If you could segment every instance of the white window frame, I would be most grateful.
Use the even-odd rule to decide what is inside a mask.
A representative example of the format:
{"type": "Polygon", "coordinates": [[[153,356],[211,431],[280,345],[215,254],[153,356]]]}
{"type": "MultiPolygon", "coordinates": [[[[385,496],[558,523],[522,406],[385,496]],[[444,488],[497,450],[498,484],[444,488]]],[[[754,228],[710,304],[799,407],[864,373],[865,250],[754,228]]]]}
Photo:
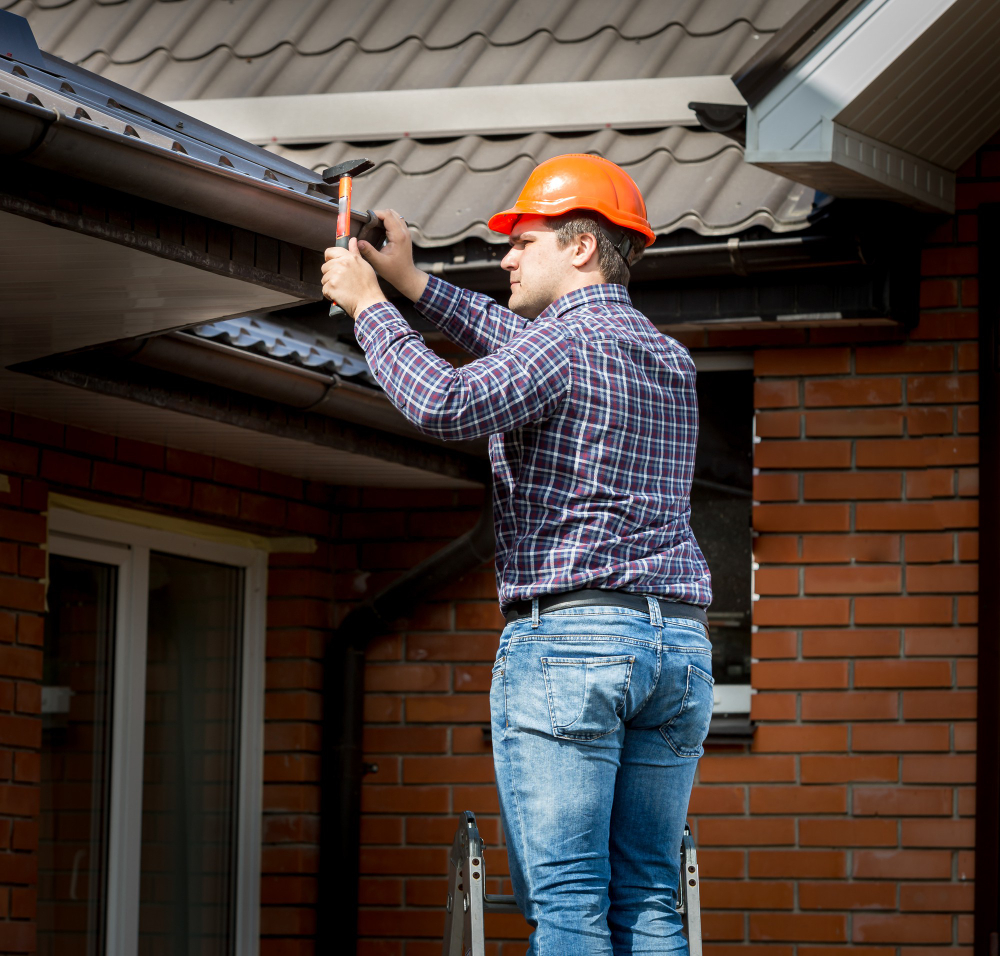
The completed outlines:
{"type": "Polygon", "coordinates": [[[54,554],[112,565],[118,569],[113,670],[111,769],[106,900],[106,956],[139,956],[138,940],[143,754],[149,567],[151,550],[241,568],[245,573],[239,714],[239,746],[236,794],[235,924],[234,955],[258,951],[261,865],[267,556],[266,552],[55,508],[49,511],[49,552],[54,554]]]}

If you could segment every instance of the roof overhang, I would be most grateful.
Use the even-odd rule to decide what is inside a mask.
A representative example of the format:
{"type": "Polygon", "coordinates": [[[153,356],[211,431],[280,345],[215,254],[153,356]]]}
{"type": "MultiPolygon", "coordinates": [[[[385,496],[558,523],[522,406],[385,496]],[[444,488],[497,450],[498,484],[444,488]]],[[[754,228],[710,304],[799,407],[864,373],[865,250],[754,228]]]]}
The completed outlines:
{"type": "Polygon", "coordinates": [[[331,94],[314,94],[177,101],[166,105],[254,144],[305,143],[520,134],[540,131],[557,132],[700,125],[690,103],[695,100],[742,107],[744,101],[730,77],[722,75],[703,76],[384,91],[331,94]]]}
{"type": "Polygon", "coordinates": [[[830,7],[850,7],[852,11],[789,69],[788,62],[771,64],[770,69],[781,78],[772,84],[761,84],[760,72],[745,71],[735,79],[748,98],[745,160],[835,196],[889,199],[925,210],[951,212],[954,208],[955,170],[1000,126],[1000,76],[994,68],[995,51],[1000,40],[1000,7],[992,0],[870,0],[833,4],[828,0],[814,0],[813,7],[830,21],[830,7]]]}

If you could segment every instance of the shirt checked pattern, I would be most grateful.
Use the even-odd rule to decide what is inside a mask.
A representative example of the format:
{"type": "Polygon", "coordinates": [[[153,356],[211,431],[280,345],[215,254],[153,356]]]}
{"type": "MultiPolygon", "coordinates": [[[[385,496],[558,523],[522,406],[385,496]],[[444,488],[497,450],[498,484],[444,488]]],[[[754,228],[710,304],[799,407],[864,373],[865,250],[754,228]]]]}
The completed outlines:
{"type": "Polygon", "coordinates": [[[530,321],[488,299],[432,277],[416,307],[449,338],[478,359],[457,369],[431,351],[393,306],[381,302],[358,315],[355,332],[375,376],[395,406],[422,432],[444,439],[470,439],[489,434],[494,484],[497,583],[501,607],[532,597],[590,587],[636,592],[707,606],[711,600],[711,575],[690,527],[690,491],[699,429],[694,364],[685,347],[660,333],[632,304],[625,287],[612,284],[591,285],[561,297],[530,321]]]}

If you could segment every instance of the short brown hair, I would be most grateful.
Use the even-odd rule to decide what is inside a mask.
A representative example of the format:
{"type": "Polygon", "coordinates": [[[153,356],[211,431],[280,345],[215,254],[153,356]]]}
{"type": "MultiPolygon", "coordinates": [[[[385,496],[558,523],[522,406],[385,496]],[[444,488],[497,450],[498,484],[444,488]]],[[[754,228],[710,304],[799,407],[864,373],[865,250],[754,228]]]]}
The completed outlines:
{"type": "Polygon", "coordinates": [[[604,216],[589,210],[572,211],[554,219],[553,224],[559,245],[564,248],[577,235],[588,233],[595,235],[597,243],[598,266],[606,282],[628,286],[631,265],[641,256],[646,240],[642,234],[612,224],[604,216]],[[627,260],[620,254],[611,237],[623,234],[631,239],[631,247],[627,260]]]}

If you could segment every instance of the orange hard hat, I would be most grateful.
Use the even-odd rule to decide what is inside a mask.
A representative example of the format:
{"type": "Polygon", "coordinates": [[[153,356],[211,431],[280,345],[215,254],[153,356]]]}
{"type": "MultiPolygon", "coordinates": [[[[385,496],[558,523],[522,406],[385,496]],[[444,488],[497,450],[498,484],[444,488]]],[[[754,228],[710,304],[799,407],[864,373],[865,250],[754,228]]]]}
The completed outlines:
{"type": "Polygon", "coordinates": [[[647,218],[645,203],[635,182],[621,167],[599,156],[590,154],[564,154],[544,161],[532,171],[514,206],[492,216],[487,225],[492,230],[509,235],[517,218],[523,215],[559,216],[572,210],[581,209],[596,211],[615,224],[643,235],[648,246],[655,238],[647,218]]]}

